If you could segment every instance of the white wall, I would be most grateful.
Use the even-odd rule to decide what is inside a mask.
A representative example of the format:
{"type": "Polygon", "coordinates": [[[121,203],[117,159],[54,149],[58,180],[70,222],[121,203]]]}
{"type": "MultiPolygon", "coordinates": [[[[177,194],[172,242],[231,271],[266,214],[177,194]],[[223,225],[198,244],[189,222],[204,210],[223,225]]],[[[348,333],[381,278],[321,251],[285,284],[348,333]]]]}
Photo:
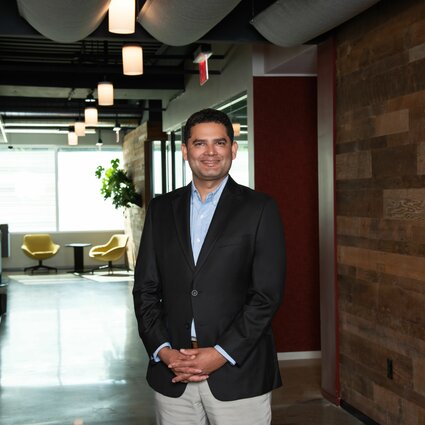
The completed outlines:
{"type": "Polygon", "coordinates": [[[181,123],[186,121],[191,114],[201,109],[221,103],[230,98],[238,94],[248,91],[252,84],[251,47],[248,45],[243,45],[232,48],[224,63],[221,63],[221,75],[210,75],[209,80],[201,87],[199,83],[199,76],[196,74],[189,77],[186,85],[185,92],[175,99],[170,102],[163,116],[163,120],[164,130],[168,130],[181,123]]]}
{"type": "MultiPolygon", "coordinates": [[[[74,267],[74,248],[64,246],[69,243],[90,243],[92,246],[106,243],[113,234],[123,233],[121,229],[117,231],[80,232],[49,232],[54,242],[62,246],[59,251],[55,256],[50,259],[42,261],[44,264],[62,269],[72,270],[74,267]]],[[[26,267],[38,264],[38,262],[26,256],[21,248],[23,241],[24,233],[10,233],[10,256],[2,259],[2,265],[3,271],[13,271],[22,270],[26,267]]],[[[84,266],[91,266],[95,267],[101,265],[101,263],[90,258],[88,254],[90,247],[84,248],[84,266]]],[[[125,259],[121,259],[117,264],[123,264],[125,259]]]]}
{"type": "Polygon", "coordinates": [[[163,115],[163,127],[164,131],[168,131],[185,122],[190,115],[195,112],[204,108],[212,107],[225,101],[239,94],[248,92],[248,126],[249,130],[248,141],[250,156],[249,174],[250,178],[250,185],[252,188],[254,184],[253,159],[253,136],[252,101],[252,47],[249,45],[239,45],[232,48],[225,61],[221,65],[221,75],[210,74],[209,80],[201,87],[199,83],[199,74],[192,75],[187,79],[185,92],[170,102],[166,110],[163,115]]]}

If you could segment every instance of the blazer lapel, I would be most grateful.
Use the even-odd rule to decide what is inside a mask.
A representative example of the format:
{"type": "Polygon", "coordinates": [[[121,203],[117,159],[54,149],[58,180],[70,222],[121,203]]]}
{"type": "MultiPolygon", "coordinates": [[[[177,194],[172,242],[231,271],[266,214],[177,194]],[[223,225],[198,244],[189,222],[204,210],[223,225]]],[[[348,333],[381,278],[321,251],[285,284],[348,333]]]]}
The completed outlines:
{"type": "Polygon", "coordinates": [[[194,270],[195,266],[191,244],[190,229],[190,209],[191,187],[191,183],[172,201],[173,215],[174,213],[175,226],[179,240],[186,259],[191,269],[194,270]]]}
{"type": "Polygon", "coordinates": [[[229,179],[223,191],[218,204],[200,252],[196,266],[196,272],[200,269],[210,253],[216,242],[223,232],[230,221],[232,211],[234,211],[241,199],[239,186],[229,175],[229,179]]]}

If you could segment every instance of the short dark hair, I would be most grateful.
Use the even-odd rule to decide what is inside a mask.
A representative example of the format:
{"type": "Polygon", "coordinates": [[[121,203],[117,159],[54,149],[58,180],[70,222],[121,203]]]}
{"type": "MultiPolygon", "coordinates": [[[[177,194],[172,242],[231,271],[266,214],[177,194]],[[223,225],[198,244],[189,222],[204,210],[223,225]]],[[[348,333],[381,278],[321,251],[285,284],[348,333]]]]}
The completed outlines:
{"type": "Polygon", "coordinates": [[[227,134],[233,144],[234,138],[234,132],[232,124],[228,115],[221,111],[211,108],[207,108],[194,113],[189,118],[186,123],[184,127],[183,134],[183,143],[187,145],[187,142],[191,136],[191,130],[195,125],[203,123],[207,123],[212,122],[224,125],[226,129],[227,134]]]}

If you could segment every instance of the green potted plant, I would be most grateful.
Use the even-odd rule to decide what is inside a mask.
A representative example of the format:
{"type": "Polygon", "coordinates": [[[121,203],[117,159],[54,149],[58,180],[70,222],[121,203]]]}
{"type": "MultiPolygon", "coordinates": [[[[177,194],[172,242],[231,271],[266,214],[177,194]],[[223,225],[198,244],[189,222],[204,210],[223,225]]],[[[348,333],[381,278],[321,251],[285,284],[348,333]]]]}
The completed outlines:
{"type": "Polygon", "coordinates": [[[141,205],[141,195],[136,192],[133,182],[127,175],[123,169],[119,168],[120,163],[119,159],[113,159],[111,162],[111,167],[106,169],[102,166],[98,166],[95,173],[96,177],[102,181],[101,193],[105,199],[112,198],[112,202],[116,209],[121,207],[128,208],[130,204],[141,205]]]}

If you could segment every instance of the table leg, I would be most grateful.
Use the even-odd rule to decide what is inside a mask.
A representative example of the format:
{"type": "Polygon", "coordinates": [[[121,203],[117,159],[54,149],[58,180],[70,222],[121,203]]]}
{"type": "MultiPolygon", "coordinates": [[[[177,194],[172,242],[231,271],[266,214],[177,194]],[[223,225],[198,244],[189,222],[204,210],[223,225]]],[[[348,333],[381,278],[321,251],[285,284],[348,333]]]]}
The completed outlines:
{"type": "Polygon", "coordinates": [[[83,247],[74,247],[74,272],[81,273],[85,272],[84,271],[84,252],[83,247]]]}

